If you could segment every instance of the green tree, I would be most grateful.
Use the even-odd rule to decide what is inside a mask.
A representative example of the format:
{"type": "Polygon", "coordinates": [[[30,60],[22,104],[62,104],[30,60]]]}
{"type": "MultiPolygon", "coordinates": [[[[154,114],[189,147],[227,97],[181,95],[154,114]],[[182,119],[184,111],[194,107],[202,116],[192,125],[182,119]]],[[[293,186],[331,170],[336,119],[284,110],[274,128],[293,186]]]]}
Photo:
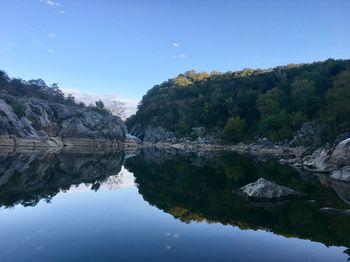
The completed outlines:
{"type": "Polygon", "coordinates": [[[281,108],[283,103],[284,98],[284,94],[281,90],[277,88],[273,88],[265,93],[258,96],[257,101],[257,107],[260,112],[262,116],[267,115],[275,114],[280,111],[281,108]]]}
{"type": "Polygon", "coordinates": [[[316,112],[317,112],[319,105],[319,100],[315,93],[315,85],[314,81],[310,80],[297,80],[292,83],[291,88],[292,101],[293,101],[294,108],[297,108],[299,112],[300,111],[309,116],[311,116],[316,112]]]}
{"type": "Polygon", "coordinates": [[[332,122],[338,127],[336,132],[341,132],[345,130],[350,130],[350,70],[346,70],[337,75],[337,76],[333,82],[332,88],[329,91],[327,95],[328,108],[328,115],[332,118],[332,122]]]}
{"type": "Polygon", "coordinates": [[[236,140],[241,139],[243,134],[246,129],[246,123],[245,119],[241,119],[239,116],[229,117],[224,128],[224,130],[226,137],[230,140],[236,140]]]}

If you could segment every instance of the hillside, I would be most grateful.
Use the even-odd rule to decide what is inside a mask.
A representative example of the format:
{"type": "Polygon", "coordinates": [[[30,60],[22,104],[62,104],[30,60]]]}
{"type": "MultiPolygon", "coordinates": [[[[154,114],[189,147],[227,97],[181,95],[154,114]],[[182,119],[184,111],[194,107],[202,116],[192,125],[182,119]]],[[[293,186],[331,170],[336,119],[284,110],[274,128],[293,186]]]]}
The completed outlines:
{"type": "Polygon", "coordinates": [[[157,130],[164,133],[152,141],[168,139],[173,135],[180,137],[190,137],[194,138],[205,135],[233,142],[244,141],[250,141],[265,137],[273,141],[291,141],[298,132],[312,134],[312,141],[305,141],[311,143],[318,144],[328,141],[332,141],[340,134],[350,130],[350,60],[329,60],[307,64],[291,64],[266,70],[256,69],[246,69],[241,71],[224,73],[214,72],[209,73],[189,71],[154,87],[148,91],[142,100],[135,115],[127,119],[126,123],[130,131],[142,139],[149,138],[152,131],[157,130]]]}

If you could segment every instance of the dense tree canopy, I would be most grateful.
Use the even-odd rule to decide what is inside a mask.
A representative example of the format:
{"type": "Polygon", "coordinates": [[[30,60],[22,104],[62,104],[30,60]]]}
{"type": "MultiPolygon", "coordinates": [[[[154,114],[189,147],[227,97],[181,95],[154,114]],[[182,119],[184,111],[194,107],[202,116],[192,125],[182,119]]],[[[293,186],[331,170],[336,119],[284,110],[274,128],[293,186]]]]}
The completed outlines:
{"type": "Polygon", "coordinates": [[[137,113],[126,121],[129,129],[137,124],[143,128],[150,126],[161,126],[180,135],[189,135],[194,127],[202,126],[212,133],[230,140],[247,140],[263,136],[276,141],[278,140],[291,139],[295,131],[299,129],[304,122],[313,120],[325,123],[323,132],[325,141],[332,139],[339,133],[350,129],[350,60],[336,60],[330,59],[323,62],[317,62],[310,64],[291,64],[266,70],[256,69],[246,69],[238,72],[212,73],[189,71],[152,88],[146,94],[139,105],[137,113]]]}

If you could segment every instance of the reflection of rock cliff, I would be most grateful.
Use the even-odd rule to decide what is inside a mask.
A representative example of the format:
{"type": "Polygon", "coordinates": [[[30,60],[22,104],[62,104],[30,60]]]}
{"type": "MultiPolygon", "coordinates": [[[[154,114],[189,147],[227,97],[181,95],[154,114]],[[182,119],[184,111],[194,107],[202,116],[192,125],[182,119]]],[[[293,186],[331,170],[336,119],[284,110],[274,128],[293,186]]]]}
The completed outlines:
{"type": "Polygon", "coordinates": [[[99,153],[69,152],[58,153],[38,152],[35,153],[31,152],[6,155],[0,155],[0,206],[12,206],[17,204],[30,205],[36,205],[41,199],[45,199],[49,200],[61,190],[67,190],[73,185],[78,185],[82,183],[87,183],[92,184],[91,189],[97,190],[104,182],[109,183],[110,188],[112,183],[123,182],[115,176],[120,172],[124,157],[124,152],[108,153],[99,153]]]}
{"type": "Polygon", "coordinates": [[[242,156],[227,154],[215,158],[207,157],[199,157],[194,155],[184,156],[172,156],[162,152],[145,152],[126,161],[126,168],[134,173],[140,192],[149,203],[169,213],[185,222],[206,220],[206,221],[238,226],[243,229],[265,229],[281,235],[308,239],[329,245],[350,246],[350,222],[347,216],[322,212],[319,208],[327,206],[343,209],[348,209],[347,204],[341,200],[333,189],[322,185],[317,177],[309,175],[305,176],[286,166],[282,166],[274,161],[268,161],[262,162],[242,156]],[[281,185],[286,186],[307,194],[309,198],[293,200],[282,204],[278,203],[270,205],[258,205],[235,193],[235,191],[246,184],[256,181],[260,177],[273,181],[281,185]],[[162,155],[161,159],[152,156],[162,155]]]}

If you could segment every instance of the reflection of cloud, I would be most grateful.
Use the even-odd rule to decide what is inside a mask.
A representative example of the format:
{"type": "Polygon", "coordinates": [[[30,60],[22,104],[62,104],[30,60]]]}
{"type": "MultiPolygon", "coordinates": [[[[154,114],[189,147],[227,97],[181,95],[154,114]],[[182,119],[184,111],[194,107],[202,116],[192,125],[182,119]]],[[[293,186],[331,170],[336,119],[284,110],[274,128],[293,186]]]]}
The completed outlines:
{"type": "MultiPolygon", "coordinates": [[[[126,168],[122,167],[120,172],[117,175],[108,177],[106,181],[105,181],[100,185],[99,190],[112,191],[118,190],[118,189],[131,187],[135,185],[135,178],[132,173],[130,173],[126,168]]],[[[69,193],[80,192],[90,191],[93,184],[89,184],[83,183],[82,184],[76,185],[72,185],[69,190],[65,191],[69,193]]]]}

